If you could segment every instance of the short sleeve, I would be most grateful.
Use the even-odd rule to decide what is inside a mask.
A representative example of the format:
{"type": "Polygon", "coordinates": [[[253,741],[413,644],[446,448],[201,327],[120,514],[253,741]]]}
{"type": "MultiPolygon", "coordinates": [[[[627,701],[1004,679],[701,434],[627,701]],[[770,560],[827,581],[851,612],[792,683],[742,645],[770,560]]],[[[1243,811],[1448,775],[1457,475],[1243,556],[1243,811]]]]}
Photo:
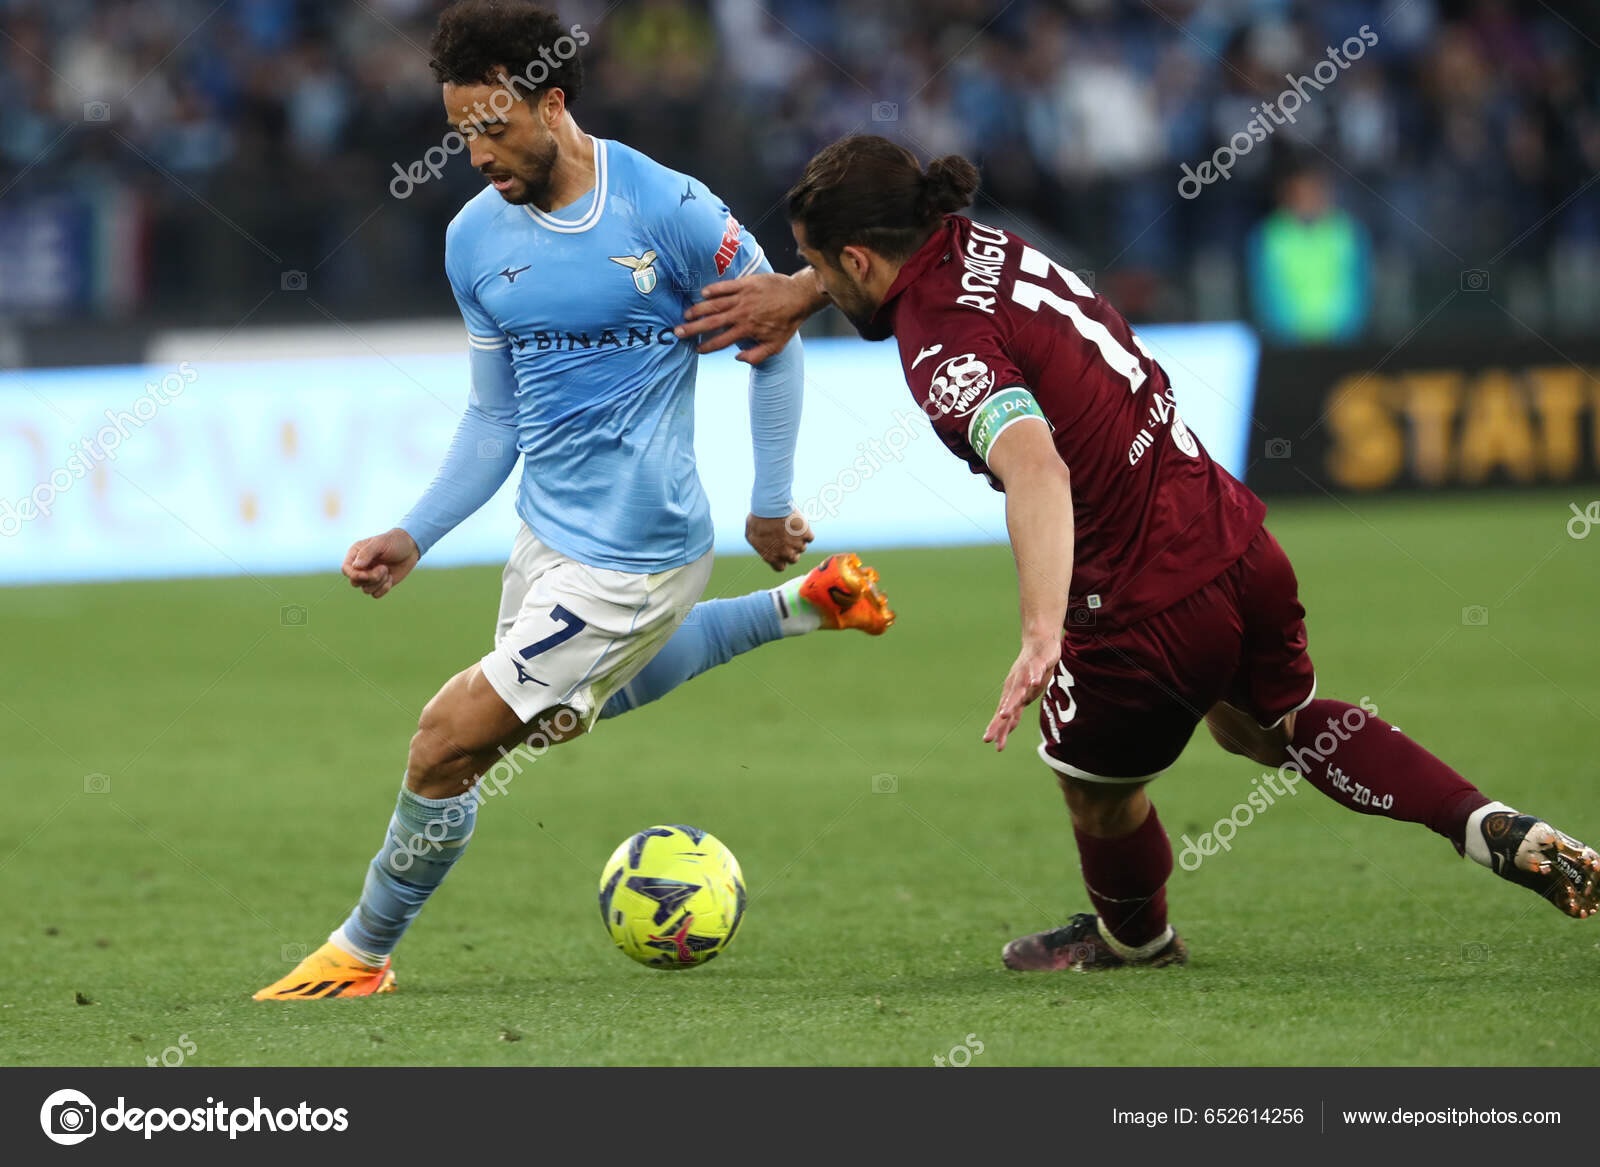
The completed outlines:
{"type": "Polygon", "coordinates": [[[923,313],[903,304],[897,314],[897,331],[908,383],[916,400],[946,444],[964,455],[969,451],[983,462],[1001,432],[1023,417],[1045,417],[1024,378],[1008,354],[996,321],[971,309],[950,306],[923,313]]]}

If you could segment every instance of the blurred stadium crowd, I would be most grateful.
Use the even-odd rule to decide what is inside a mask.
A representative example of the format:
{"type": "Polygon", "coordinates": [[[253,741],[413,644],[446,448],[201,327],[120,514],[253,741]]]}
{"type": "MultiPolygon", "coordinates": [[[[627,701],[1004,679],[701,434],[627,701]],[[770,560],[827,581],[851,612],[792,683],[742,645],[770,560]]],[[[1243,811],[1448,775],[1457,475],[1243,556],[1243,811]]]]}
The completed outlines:
{"type": "MultiPolygon", "coordinates": [[[[588,131],[622,139],[709,182],[759,234],[780,271],[794,264],[780,197],[815,148],[848,131],[885,132],[926,156],[959,150],[981,162],[986,186],[977,214],[1060,247],[1135,319],[1255,318],[1268,332],[1303,341],[1402,335],[1416,325],[1467,327],[1506,315],[1551,334],[1589,327],[1600,312],[1600,51],[1592,5],[1488,0],[773,0],[575,0],[556,7],[590,32],[587,87],[574,113],[588,131]],[[1239,153],[1227,177],[1181,195],[1178,181],[1246,129],[1259,110],[1365,26],[1376,40],[1324,87],[1307,89],[1295,119],[1239,153]]],[[[444,223],[482,185],[463,158],[397,200],[390,179],[440,140],[447,127],[426,64],[435,0],[0,0],[0,312],[25,319],[78,314],[231,323],[270,293],[307,291],[326,312],[345,318],[451,312],[440,260],[444,223]]],[[[259,314],[306,311],[279,294],[259,314]]]]}

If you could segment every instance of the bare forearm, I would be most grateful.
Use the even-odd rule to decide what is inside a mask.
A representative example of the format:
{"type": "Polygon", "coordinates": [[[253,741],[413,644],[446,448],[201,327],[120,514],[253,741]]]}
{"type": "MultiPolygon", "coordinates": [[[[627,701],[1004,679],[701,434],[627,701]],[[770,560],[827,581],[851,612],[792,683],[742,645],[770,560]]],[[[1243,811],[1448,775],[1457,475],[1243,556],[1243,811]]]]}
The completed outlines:
{"type": "Polygon", "coordinates": [[[831,301],[823,290],[814,270],[810,265],[799,270],[790,277],[797,289],[805,294],[805,299],[801,301],[804,311],[804,317],[808,318],[828,305],[831,301]]]}
{"type": "Polygon", "coordinates": [[[739,360],[757,366],[779,351],[796,333],[805,320],[830,302],[824,293],[813,269],[807,267],[791,277],[772,272],[763,260],[762,271],[735,279],[716,282],[703,289],[704,299],[686,308],[685,322],[673,331],[681,339],[700,338],[697,351],[704,355],[738,343],[741,349],[739,360]]]}
{"type": "Polygon", "coordinates": [[[1059,638],[1065,623],[1074,555],[1074,532],[1070,480],[1063,466],[1059,474],[1047,472],[1007,490],[1007,525],[1017,566],[1022,638],[1059,638]]]}
{"type": "Polygon", "coordinates": [[[990,404],[994,413],[974,416],[974,448],[1006,490],[1008,530],[1017,567],[1021,624],[1021,650],[1008,675],[996,712],[983,737],[1001,750],[1020,721],[1021,711],[1039,697],[1059,664],[1073,562],[1074,528],[1069,471],[1053,444],[1050,427],[1031,395],[1019,386],[990,404]],[[995,421],[1004,403],[1014,412],[1011,422],[995,421]]]}

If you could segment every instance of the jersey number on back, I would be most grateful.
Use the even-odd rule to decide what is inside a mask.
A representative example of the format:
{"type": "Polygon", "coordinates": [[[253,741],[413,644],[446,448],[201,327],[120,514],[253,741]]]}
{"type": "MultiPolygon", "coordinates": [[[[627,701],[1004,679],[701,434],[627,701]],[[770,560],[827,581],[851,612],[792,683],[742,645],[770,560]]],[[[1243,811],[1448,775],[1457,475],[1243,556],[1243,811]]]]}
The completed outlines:
{"type": "MultiPolygon", "coordinates": [[[[1059,295],[1041,283],[1032,283],[1019,278],[1013,284],[1011,295],[1015,302],[1036,313],[1044,304],[1068,318],[1083,337],[1095,346],[1111,369],[1126,379],[1132,392],[1137,392],[1148,377],[1137,356],[1123,347],[1114,335],[1101,323],[1088,317],[1076,301],[1059,295]]],[[[1026,275],[1048,278],[1052,272],[1064,282],[1073,296],[1091,300],[1095,294],[1076,273],[1057,264],[1034,247],[1024,246],[1020,258],[1020,268],[1026,275]]],[[[1151,356],[1135,335],[1132,342],[1147,357],[1151,356]]]]}

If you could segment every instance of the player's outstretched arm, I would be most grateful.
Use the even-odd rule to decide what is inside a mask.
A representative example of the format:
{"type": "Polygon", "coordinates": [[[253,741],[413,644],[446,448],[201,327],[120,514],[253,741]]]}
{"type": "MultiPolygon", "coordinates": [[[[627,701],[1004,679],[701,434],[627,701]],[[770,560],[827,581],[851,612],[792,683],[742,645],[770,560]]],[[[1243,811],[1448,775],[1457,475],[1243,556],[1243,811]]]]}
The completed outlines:
{"type": "Polygon", "coordinates": [[[782,349],[796,333],[803,322],[829,302],[810,266],[791,276],[765,272],[711,284],[702,289],[702,299],[685,310],[685,323],[674,330],[678,339],[704,337],[696,350],[702,354],[715,352],[737,343],[745,347],[737,359],[757,366],[782,349]]]}
{"type": "Polygon", "coordinates": [[[986,457],[989,467],[1005,486],[1008,530],[1017,568],[1021,619],[1021,650],[1004,683],[999,705],[982,738],[1000,750],[1020,722],[1022,711],[1040,696],[1060,662],[1062,631],[1065,623],[1073,562],[1074,528],[1069,472],[1055,449],[1048,426],[1040,417],[1027,417],[1007,426],[996,438],[986,457]]]}

